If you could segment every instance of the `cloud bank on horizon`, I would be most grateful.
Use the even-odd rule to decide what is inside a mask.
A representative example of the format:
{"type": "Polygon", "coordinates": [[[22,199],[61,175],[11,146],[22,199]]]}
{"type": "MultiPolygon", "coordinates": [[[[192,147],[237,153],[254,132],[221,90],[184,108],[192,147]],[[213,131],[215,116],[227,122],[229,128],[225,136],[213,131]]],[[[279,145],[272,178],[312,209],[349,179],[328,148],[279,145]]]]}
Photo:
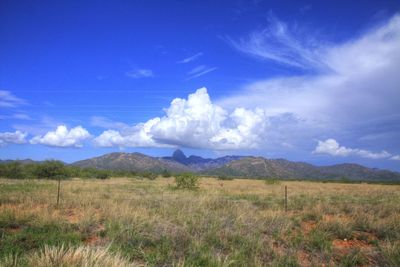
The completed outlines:
{"type": "MultiPolygon", "coordinates": [[[[96,137],[81,125],[68,129],[66,125],[60,125],[55,129],[41,135],[35,135],[27,142],[28,133],[19,130],[0,133],[0,145],[28,143],[59,147],[81,147],[86,143],[99,147],[177,147],[200,148],[215,150],[247,150],[264,149],[272,143],[287,147],[294,147],[306,140],[313,142],[313,148],[309,149],[309,154],[324,154],[341,157],[353,156],[371,159],[399,160],[400,156],[381,149],[376,152],[365,149],[341,146],[337,141],[347,134],[356,132],[364,129],[372,135],[383,132],[398,131],[399,129],[380,129],[382,121],[393,127],[400,125],[399,101],[400,97],[400,15],[396,14],[385,23],[372,28],[356,38],[337,44],[318,42],[314,39],[300,34],[270,14],[268,27],[260,31],[255,31],[244,37],[236,39],[229,37],[224,38],[234,49],[245,55],[306,71],[305,75],[287,76],[251,82],[227,96],[212,101],[206,88],[200,88],[185,99],[176,97],[165,110],[165,115],[134,124],[117,123],[118,127],[114,127],[112,122],[98,117],[91,122],[106,129],[96,137]]],[[[13,107],[25,104],[24,100],[7,91],[0,91],[0,107],[13,107]]],[[[198,64],[187,73],[189,79],[201,76],[217,68],[198,64]]],[[[135,69],[125,74],[134,79],[153,77],[153,72],[149,69],[135,69]]],[[[200,52],[179,61],[180,64],[189,64],[204,55],[200,52]]],[[[358,138],[370,138],[365,135],[358,138]]]]}

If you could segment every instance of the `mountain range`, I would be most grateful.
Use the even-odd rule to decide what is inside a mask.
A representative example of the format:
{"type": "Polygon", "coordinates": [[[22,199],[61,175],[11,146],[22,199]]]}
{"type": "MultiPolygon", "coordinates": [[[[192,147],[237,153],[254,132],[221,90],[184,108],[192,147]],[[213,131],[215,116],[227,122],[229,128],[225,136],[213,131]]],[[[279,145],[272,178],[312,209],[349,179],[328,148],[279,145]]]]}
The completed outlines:
{"type": "Polygon", "coordinates": [[[97,157],[75,162],[73,165],[81,167],[89,167],[101,169],[122,170],[142,172],[144,171],[161,172],[165,170],[176,173],[185,172],[194,172],[199,174],[251,178],[268,178],[291,179],[315,179],[338,180],[345,179],[359,181],[400,181],[400,173],[392,171],[366,167],[356,164],[340,164],[328,166],[317,166],[302,162],[295,162],[282,159],[267,159],[262,157],[244,156],[226,156],[213,159],[209,158],[204,158],[193,155],[187,157],[182,151],[178,149],[169,157],[152,157],[139,153],[112,153],[97,157]]]}

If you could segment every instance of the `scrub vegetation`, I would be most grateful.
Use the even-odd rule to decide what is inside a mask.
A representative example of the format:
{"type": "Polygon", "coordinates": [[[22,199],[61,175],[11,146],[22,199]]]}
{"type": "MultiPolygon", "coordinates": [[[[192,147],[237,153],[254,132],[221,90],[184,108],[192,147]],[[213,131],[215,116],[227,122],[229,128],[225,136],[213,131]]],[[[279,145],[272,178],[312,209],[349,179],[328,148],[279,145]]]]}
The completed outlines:
{"type": "Polygon", "coordinates": [[[60,206],[56,207],[57,181],[45,179],[0,179],[0,266],[323,266],[400,266],[400,185],[322,183],[307,181],[269,181],[242,179],[231,180],[183,175],[176,179],[168,174],[146,179],[136,178],[86,179],[74,178],[61,181],[60,206]],[[284,212],[284,186],[288,187],[288,211],[284,212]]]}

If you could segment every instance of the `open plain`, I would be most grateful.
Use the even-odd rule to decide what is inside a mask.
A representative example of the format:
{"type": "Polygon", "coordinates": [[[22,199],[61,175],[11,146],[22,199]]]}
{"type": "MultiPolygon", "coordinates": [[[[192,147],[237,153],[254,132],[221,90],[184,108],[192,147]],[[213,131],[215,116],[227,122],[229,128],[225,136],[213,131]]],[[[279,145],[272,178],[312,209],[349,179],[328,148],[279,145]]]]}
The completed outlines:
{"type": "Polygon", "coordinates": [[[201,178],[199,188],[195,190],[182,190],[175,187],[174,179],[160,177],[154,180],[134,178],[113,178],[105,180],[85,179],[70,179],[61,182],[60,202],[57,209],[57,180],[0,180],[0,266],[323,266],[400,266],[400,185],[326,183],[299,181],[275,181],[268,183],[262,180],[240,179],[223,181],[213,178],[201,178]],[[288,211],[284,207],[284,186],[288,188],[288,211]]]}

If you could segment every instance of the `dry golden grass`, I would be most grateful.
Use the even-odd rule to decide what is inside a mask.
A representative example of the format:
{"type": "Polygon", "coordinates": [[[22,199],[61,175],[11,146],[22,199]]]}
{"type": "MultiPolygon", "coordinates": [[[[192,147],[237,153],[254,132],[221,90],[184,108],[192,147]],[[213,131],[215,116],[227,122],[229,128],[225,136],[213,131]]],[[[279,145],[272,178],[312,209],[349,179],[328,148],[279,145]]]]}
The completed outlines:
{"type": "MultiPolygon", "coordinates": [[[[400,185],[347,184],[289,181],[276,184],[268,184],[260,180],[242,180],[222,181],[211,178],[201,178],[200,189],[193,191],[173,189],[174,182],[172,178],[159,178],[153,181],[142,179],[87,180],[75,179],[62,182],[60,207],[56,209],[56,181],[0,180],[0,260],[8,264],[16,259],[12,254],[18,254],[18,265],[23,266],[56,266],[44,264],[52,257],[57,258],[61,255],[96,255],[100,253],[105,258],[137,265],[168,266],[290,266],[332,265],[395,266],[400,263],[399,241],[400,237],[400,185]],[[288,188],[288,213],[283,210],[283,192],[285,184],[288,188]]],[[[65,260],[62,266],[78,266],[65,260]]],[[[99,264],[86,266],[103,266],[99,264]]]]}
{"type": "Polygon", "coordinates": [[[131,263],[119,255],[112,254],[107,249],[96,247],[95,248],[84,246],[78,247],[76,248],[52,247],[45,246],[42,251],[29,255],[28,264],[32,266],[51,267],[95,267],[99,266],[116,267],[123,267],[138,266],[131,263]]]}

